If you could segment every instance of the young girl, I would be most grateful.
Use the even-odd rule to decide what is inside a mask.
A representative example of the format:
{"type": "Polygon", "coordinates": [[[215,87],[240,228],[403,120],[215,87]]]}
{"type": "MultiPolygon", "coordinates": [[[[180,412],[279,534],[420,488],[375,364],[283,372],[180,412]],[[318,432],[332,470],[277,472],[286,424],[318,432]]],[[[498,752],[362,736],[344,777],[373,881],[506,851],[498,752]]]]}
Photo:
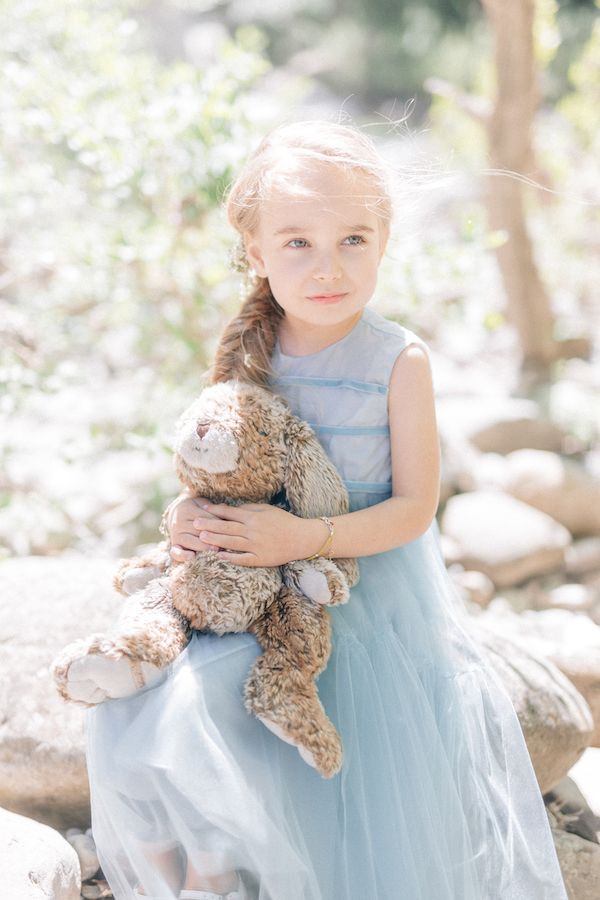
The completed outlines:
{"type": "MultiPolygon", "coordinates": [[[[324,780],[299,754],[244,711],[241,688],[259,649],[254,636],[197,634],[158,684],[127,698],[107,702],[90,712],[88,752],[94,832],[104,870],[117,899],[146,895],[159,900],[564,900],[566,896],[544,806],[516,715],[506,692],[463,627],[461,606],[443,566],[434,518],[438,498],[439,456],[429,359],[420,338],[368,308],[390,229],[391,203],[387,170],[371,142],[355,129],[313,121],[278,128],[265,139],[230,190],[228,216],[243,240],[244,258],[254,274],[253,291],[220,340],[212,380],[236,378],[270,384],[315,431],[345,480],[351,499],[351,513],[334,518],[332,557],[359,556],[361,578],[347,605],[332,608],[332,658],[319,680],[319,696],[343,739],[344,763],[339,775],[324,780]]],[[[327,542],[328,530],[321,520],[302,520],[268,505],[214,506],[183,496],[170,509],[173,557],[179,562],[210,545],[238,565],[276,565],[315,554],[327,542]]]]}

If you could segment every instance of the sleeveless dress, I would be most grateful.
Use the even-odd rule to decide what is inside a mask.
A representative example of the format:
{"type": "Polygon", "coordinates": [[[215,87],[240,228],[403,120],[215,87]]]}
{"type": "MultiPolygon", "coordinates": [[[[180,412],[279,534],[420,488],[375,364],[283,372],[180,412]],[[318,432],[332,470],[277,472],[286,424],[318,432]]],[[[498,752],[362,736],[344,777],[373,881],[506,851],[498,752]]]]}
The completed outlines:
{"type": "MultiPolygon", "coordinates": [[[[243,708],[242,686],[259,649],[253,635],[197,635],[156,684],[127,698],[109,701],[87,712],[87,729],[93,829],[103,869],[118,900],[132,897],[137,881],[160,900],[176,900],[177,891],[168,887],[155,860],[163,850],[189,856],[201,872],[240,871],[248,900],[567,900],[543,802],[520,726],[507,692],[461,624],[466,612],[445,570],[435,521],[424,535],[398,549],[359,559],[361,579],[347,604],[329,610],[332,621],[332,655],[317,684],[321,701],[342,737],[345,761],[338,775],[326,780],[304,762],[295,748],[278,739],[243,708]]],[[[387,404],[388,383],[396,357],[419,337],[367,308],[353,330],[337,343],[306,357],[289,357],[276,348],[273,359],[275,389],[288,399],[293,412],[310,423],[347,484],[353,511],[391,497],[391,468],[387,404]]]]}

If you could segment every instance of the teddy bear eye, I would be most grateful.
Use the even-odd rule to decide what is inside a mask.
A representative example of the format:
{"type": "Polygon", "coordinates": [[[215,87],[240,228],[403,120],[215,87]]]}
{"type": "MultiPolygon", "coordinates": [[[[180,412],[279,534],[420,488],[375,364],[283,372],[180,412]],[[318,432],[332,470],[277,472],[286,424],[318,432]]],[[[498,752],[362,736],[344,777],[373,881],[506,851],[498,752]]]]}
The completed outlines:
{"type": "Polygon", "coordinates": [[[263,436],[268,436],[269,432],[267,431],[258,429],[258,433],[263,436]]]}

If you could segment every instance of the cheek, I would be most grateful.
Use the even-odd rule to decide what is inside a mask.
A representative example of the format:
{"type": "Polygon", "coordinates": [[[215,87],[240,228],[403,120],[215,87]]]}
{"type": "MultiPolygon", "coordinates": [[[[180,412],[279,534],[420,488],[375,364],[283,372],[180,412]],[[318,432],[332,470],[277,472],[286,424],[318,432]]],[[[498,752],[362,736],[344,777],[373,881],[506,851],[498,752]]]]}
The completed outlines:
{"type": "Polygon", "coordinates": [[[310,261],[307,255],[298,254],[297,256],[289,256],[269,261],[266,267],[271,283],[277,283],[285,288],[289,282],[305,275],[310,270],[310,261]]]}
{"type": "Polygon", "coordinates": [[[371,281],[376,278],[379,261],[376,254],[368,253],[357,253],[347,257],[344,264],[347,272],[361,279],[371,281]]]}

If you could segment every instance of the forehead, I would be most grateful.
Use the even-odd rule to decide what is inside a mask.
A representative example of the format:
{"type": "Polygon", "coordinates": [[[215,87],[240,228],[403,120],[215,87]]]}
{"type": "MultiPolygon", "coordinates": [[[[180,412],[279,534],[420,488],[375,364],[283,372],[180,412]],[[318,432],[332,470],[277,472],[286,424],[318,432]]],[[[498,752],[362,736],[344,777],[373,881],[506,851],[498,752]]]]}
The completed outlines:
{"type": "Polygon", "coordinates": [[[363,224],[374,228],[380,219],[376,206],[381,202],[372,180],[363,171],[345,170],[333,165],[315,166],[309,169],[293,167],[289,164],[282,169],[272,172],[267,190],[260,205],[259,218],[259,228],[275,231],[288,225],[317,224],[363,224]]]}

